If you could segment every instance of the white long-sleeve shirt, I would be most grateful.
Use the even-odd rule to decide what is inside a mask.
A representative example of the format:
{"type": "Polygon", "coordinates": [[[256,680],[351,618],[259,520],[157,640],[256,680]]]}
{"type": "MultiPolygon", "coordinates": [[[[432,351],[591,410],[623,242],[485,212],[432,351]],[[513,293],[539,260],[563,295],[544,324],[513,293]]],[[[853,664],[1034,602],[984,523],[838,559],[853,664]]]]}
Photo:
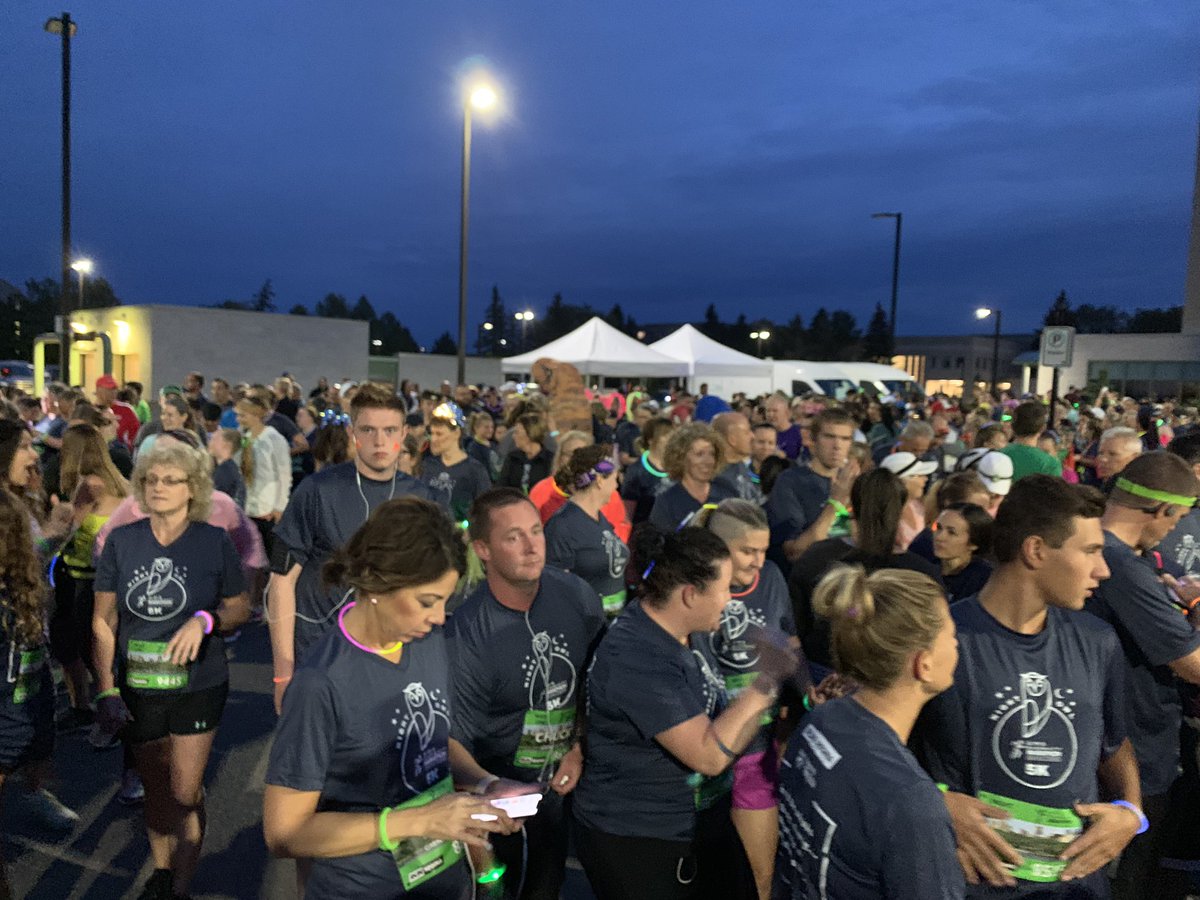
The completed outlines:
{"type": "MultiPolygon", "coordinates": [[[[291,459],[287,442],[280,433],[270,426],[266,426],[257,438],[252,438],[251,448],[254,455],[253,481],[247,483],[246,514],[258,518],[264,517],[275,511],[283,511],[288,502],[292,480],[291,459]]],[[[242,449],[235,458],[240,466],[242,449]]]]}

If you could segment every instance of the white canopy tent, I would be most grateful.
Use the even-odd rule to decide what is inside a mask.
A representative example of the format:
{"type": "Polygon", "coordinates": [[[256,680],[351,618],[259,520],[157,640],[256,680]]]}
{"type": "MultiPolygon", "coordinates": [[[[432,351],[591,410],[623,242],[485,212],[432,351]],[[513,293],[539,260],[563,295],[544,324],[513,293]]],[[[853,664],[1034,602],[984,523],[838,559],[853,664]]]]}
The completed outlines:
{"type": "Polygon", "coordinates": [[[753,376],[770,377],[772,365],[766,361],[733,349],[707,336],[690,324],[686,324],[648,347],[668,356],[684,360],[688,365],[688,374],[699,376],[753,376]]]}
{"type": "Polygon", "coordinates": [[[534,363],[540,358],[549,358],[575,366],[582,375],[602,376],[679,377],[689,375],[689,367],[686,362],[660,352],[626,335],[598,317],[594,317],[575,330],[534,350],[501,360],[504,373],[519,374],[532,372],[534,363]]]}

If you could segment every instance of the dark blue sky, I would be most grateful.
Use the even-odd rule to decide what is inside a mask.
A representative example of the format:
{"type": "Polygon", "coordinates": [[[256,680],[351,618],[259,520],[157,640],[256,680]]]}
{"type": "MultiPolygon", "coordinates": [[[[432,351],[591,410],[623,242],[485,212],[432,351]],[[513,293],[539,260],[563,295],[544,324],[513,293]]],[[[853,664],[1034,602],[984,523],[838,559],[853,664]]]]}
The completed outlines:
{"type": "MultiPolygon", "coordinates": [[[[555,291],[605,310],[616,301],[641,321],[696,320],[711,301],[723,316],[810,317],[819,305],[850,310],[864,320],[890,294],[892,222],[871,220],[874,210],[905,212],[899,326],[901,334],[975,331],[974,305],[1003,305],[1006,330],[1032,329],[1060,288],[1078,302],[1155,307],[1182,302],[1200,95],[1200,5],[1193,0],[963,3],[666,3],[426,2],[399,0],[110,4],[89,0],[70,10],[80,24],[74,48],[74,238],[127,303],[205,303],[249,297],[268,276],[284,309],[334,291],[393,310],[423,343],[455,325],[461,120],[455,68],[471,55],[488,57],[505,87],[510,111],[501,123],[475,127],[470,280],[474,324],[495,282],[510,304],[543,308],[555,291]]],[[[18,1],[0,9],[0,109],[5,149],[0,175],[0,277],[16,283],[57,273],[59,247],[59,45],[41,26],[61,10],[18,1]]]]}

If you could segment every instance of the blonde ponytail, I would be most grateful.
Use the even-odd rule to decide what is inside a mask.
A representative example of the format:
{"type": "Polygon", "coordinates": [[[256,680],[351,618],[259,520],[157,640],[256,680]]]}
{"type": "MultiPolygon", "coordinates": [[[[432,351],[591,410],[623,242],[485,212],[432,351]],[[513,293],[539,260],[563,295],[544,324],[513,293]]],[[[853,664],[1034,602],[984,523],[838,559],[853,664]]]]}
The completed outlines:
{"type": "Polygon", "coordinates": [[[900,677],[911,654],[931,647],[944,624],[945,599],[941,588],[928,576],[905,570],[881,569],[867,575],[861,566],[834,566],[819,582],[813,598],[813,609],[831,623],[833,656],[836,669],[867,687],[879,690],[887,689],[900,677]]]}

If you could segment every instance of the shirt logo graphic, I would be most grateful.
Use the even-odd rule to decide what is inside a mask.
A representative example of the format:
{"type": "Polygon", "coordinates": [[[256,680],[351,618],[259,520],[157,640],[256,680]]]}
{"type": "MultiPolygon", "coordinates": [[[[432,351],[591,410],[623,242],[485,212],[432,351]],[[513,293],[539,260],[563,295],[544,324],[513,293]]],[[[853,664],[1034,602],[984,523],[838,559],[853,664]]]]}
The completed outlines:
{"type": "Polygon", "coordinates": [[[1188,573],[1193,573],[1195,569],[1200,568],[1200,544],[1198,544],[1195,536],[1191,534],[1184,534],[1181,539],[1177,552],[1176,562],[1188,573]]]}
{"type": "Polygon", "coordinates": [[[448,705],[440,690],[429,693],[421,682],[412,682],[403,689],[405,709],[396,709],[397,718],[392,720],[392,724],[397,726],[396,746],[401,756],[401,777],[405,785],[415,794],[426,790],[440,779],[442,770],[448,761],[448,753],[445,742],[449,732],[448,705]]]}
{"type": "Polygon", "coordinates": [[[623,577],[629,556],[628,549],[615,533],[607,530],[602,530],[602,544],[607,557],[609,577],[618,578],[623,577]]]}
{"type": "Polygon", "coordinates": [[[183,611],[187,604],[187,592],[186,588],[187,568],[183,566],[176,567],[170,558],[160,557],[154,559],[149,567],[142,566],[135,570],[133,576],[127,584],[125,603],[130,612],[146,621],[160,621],[171,618],[183,611]]]}
{"type": "Polygon", "coordinates": [[[448,502],[452,495],[456,483],[454,478],[447,472],[444,471],[440,473],[429,482],[429,487],[436,493],[444,495],[448,502]]]}
{"type": "Polygon", "coordinates": [[[576,674],[569,652],[569,647],[563,635],[552,637],[544,630],[533,636],[531,651],[523,665],[530,709],[539,710],[553,710],[566,707],[574,703],[576,674]]]}
{"type": "Polygon", "coordinates": [[[711,716],[717,709],[718,701],[725,698],[725,687],[724,680],[713,670],[704,654],[697,650],[693,649],[692,653],[697,662],[703,680],[702,691],[707,714],[711,716]]]}
{"type": "Polygon", "coordinates": [[[1017,783],[1032,789],[1051,789],[1061,784],[1072,774],[1078,753],[1078,742],[1073,724],[1076,702],[1069,699],[1074,690],[1054,690],[1047,676],[1034,672],[1020,674],[1017,691],[1008,686],[994,695],[1001,702],[988,718],[995,723],[992,738],[993,755],[1000,768],[1017,783]]]}
{"type": "Polygon", "coordinates": [[[831,770],[841,759],[840,754],[828,740],[821,731],[810,723],[802,731],[802,735],[816,757],[827,770],[831,770]]]}
{"type": "Polygon", "coordinates": [[[759,655],[754,644],[745,639],[746,632],[752,626],[765,627],[766,621],[762,613],[747,606],[743,600],[731,599],[723,609],[718,630],[710,635],[709,640],[714,653],[722,663],[736,669],[752,668],[758,661],[759,655]]]}

